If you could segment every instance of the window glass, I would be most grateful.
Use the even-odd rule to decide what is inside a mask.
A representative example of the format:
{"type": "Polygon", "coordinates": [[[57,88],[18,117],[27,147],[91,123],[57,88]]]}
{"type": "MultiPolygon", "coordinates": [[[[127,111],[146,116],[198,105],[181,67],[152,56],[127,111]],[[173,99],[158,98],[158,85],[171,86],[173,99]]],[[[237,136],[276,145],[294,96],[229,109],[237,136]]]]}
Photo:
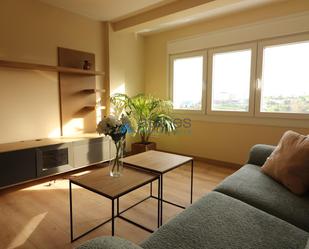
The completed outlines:
{"type": "Polygon", "coordinates": [[[261,97],[261,101],[260,112],[297,113],[309,113],[309,42],[302,42],[300,43],[296,43],[286,44],[264,47],[263,52],[262,80],[261,97]]]}
{"type": "Polygon", "coordinates": [[[226,111],[249,112],[250,81],[251,75],[251,49],[247,49],[249,50],[234,51],[215,53],[213,54],[212,63],[212,86],[211,109],[213,111],[226,111]]]}
{"type": "Polygon", "coordinates": [[[193,110],[202,110],[203,74],[203,56],[193,56],[195,57],[177,58],[173,59],[172,63],[173,69],[173,103],[174,109],[193,110]]]}

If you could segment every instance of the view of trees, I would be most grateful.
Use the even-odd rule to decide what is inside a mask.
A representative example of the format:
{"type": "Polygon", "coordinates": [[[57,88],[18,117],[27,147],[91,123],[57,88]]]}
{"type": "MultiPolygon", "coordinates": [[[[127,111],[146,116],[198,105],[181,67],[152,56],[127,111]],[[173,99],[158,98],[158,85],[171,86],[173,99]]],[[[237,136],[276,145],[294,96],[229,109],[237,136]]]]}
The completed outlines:
{"type": "Polygon", "coordinates": [[[226,99],[224,100],[217,100],[213,101],[212,106],[212,110],[217,111],[215,110],[224,111],[248,111],[248,99],[226,99]]]}
{"type": "Polygon", "coordinates": [[[267,96],[263,97],[262,107],[261,111],[266,112],[277,112],[298,113],[309,113],[309,95],[305,96],[267,96]]]}
{"type": "MultiPolygon", "coordinates": [[[[261,112],[272,112],[295,113],[309,113],[309,95],[305,96],[267,96],[263,97],[262,106],[261,112]]],[[[217,100],[213,102],[212,110],[229,111],[248,111],[248,100],[225,99],[226,100],[217,100]]]]}
{"type": "Polygon", "coordinates": [[[181,109],[190,110],[201,110],[201,101],[195,101],[197,102],[189,101],[182,101],[177,108],[181,109]]]}

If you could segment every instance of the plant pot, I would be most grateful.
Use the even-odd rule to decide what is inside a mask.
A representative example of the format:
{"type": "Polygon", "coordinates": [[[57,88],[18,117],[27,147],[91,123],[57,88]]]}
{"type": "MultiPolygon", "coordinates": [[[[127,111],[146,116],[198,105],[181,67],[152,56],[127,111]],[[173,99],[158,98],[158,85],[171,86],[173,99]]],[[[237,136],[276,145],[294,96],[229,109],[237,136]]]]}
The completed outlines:
{"type": "Polygon", "coordinates": [[[139,142],[137,143],[133,143],[131,146],[131,152],[132,154],[136,154],[150,150],[156,150],[156,143],[152,142],[144,143],[139,142]]]}

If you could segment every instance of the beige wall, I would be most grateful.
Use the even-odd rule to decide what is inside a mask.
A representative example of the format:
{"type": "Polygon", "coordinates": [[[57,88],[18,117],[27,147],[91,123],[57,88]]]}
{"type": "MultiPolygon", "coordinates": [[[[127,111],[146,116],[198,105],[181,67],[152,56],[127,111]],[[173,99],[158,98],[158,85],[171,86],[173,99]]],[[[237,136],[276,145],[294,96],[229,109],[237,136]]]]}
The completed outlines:
{"type": "MultiPolygon", "coordinates": [[[[104,40],[101,23],[43,4],[36,0],[2,0],[0,4],[0,59],[57,65],[57,46],[87,51],[95,53],[97,70],[103,70],[104,50],[104,40]]],[[[111,93],[124,91],[131,96],[141,92],[150,93],[163,98],[168,98],[167,64],[166,45],[168,41],[188,36],[249,23],[273,17],[296,13],[305,10],[309,10],[309,1],[294,0],[264,8],[233,15],[146,37],[142,37],[132,33],[114,32],[109,28],[109,74],[111,85],[111,93]]],[[[58,135],[60,127],[57,77],[57,73],[0,68],[0,131],[0,143],[58,135]]],[[[284,130],[294,128],[256,125],[199,121],[193,121],[190,129],[180,131],[177,135],[153,137],[160,149],[167,150],[236,163],[241,163],[245,161],[250,146],[256,143],[276,143],[284,130]]],[[[304,133],[309,133],[308,129],[294,129],[304,133]]]]}
{"type": "MultiPolygon", "coordinates": [[[[44,4],[36,0],[1,0],[0,5],[0,59],[6,60],[30,62],[35,63],[53,65],[57,65],[57,46],[96,53],[96,70],[102,70],[103,47],[102,26],[100,22],[94,21],[44,4]]],[[[0,126],[0,143],[45,137],[53,135],[59,135],[60,124],[59,117],[58,85],[57,74],[38,71],[15,70],[4,68],[0,68],[0,115],[1,119],[0,126]]]]}
{"type": "MultiPolygon", "coordinates": [[[[144,92],[144,39],[142,36],[131,33],[119,32],[115,32],[110,28],[109,36],[110,70],[110,91],[111,95],[114,93],[125,93],[131,96],[144,92]]],[[[132,141],[136,141],[138,137],[127,136],[127,148],[129,149],[132,141]]]]}
{"type": "MultiPolygon", "coordinates": [[[[251,146],[257,143],[261,143],[276,144],[284,131],[288,129],[292,129],[307,134],[309,133],[309,128],[278,127],[274,126],[247,124],[237,124],[237,121],[229,123],[200,121],[192,121],[192,128],[180,130],[178,134],[167,136],[156,136],[152,139],[157,141],[159,149],[194,155],[207,158],[235,163],[241,163],[245,162],[249,150],[251,146]]],[[[218,30],[230,27],[252,23],[274,17],[278,17],[305,11],[309,9],[309,1],[301,0],[302,1],[294,0],[277,4],[216,19],[170,31],[145,37],[145,92],[164,98],[168,97],[168,74],[167,45],[168,41],[218,30]]]]}
{"type": "Polygon", "coordinates": [[[131,96],[139,93],[144,92],[144,39],[142,36],[131,33],[119,32],[115,32],[110,28],[109,36],[110,64],[110,88],[111,94],[122,91],[127,94],[131,96]]]}

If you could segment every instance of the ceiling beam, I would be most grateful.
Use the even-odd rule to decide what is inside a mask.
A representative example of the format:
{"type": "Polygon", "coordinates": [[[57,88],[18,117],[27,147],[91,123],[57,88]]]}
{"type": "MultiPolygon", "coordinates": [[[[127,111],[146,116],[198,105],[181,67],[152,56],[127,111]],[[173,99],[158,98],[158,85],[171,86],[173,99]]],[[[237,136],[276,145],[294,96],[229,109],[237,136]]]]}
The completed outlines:
{"type": "Polygon", "coordinates": [[[169,3],[165,5],[157,7],[139,14],[116,21],[112,22],[111,24],[114,31],[118,31],[132,27],[137,25],[157,19],[174,13],[192,8],[201,5],[211,2],[213,2],[216,0],[177,0],[177,1],[169,3]]]}

